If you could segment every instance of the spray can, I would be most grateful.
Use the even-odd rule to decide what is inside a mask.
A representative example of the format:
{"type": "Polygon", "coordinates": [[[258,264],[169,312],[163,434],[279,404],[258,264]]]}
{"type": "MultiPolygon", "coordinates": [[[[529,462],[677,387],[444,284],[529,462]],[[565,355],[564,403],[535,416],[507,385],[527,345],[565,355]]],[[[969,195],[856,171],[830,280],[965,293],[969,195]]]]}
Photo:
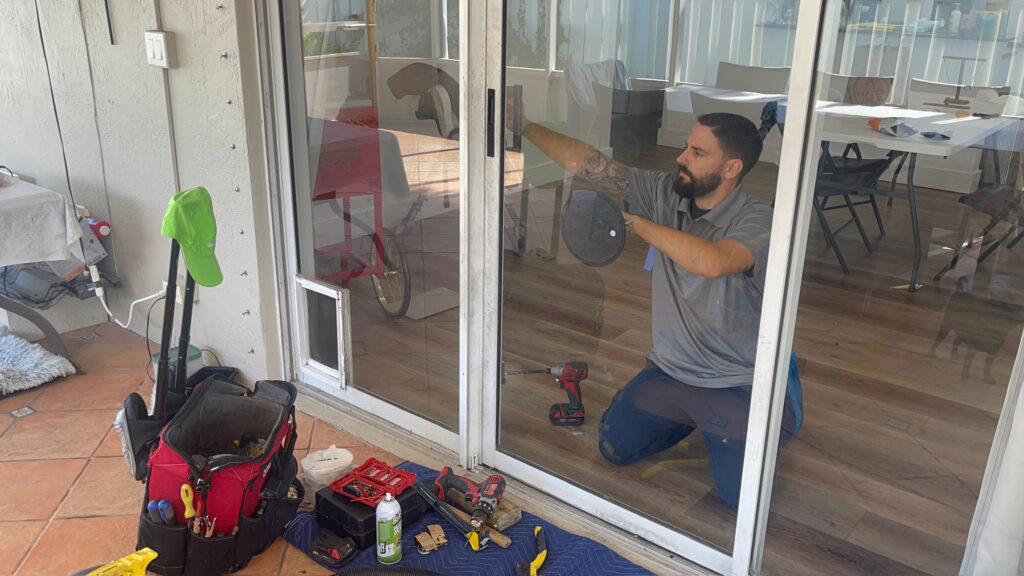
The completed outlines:
{"type": "Polygon", "coordinates": [[[401,506],[389,491],[376,507],[377,559],[381,564],[393,564],[401,560],[402,554],[401,542],[402,530],[402,517],[401,506]]]}

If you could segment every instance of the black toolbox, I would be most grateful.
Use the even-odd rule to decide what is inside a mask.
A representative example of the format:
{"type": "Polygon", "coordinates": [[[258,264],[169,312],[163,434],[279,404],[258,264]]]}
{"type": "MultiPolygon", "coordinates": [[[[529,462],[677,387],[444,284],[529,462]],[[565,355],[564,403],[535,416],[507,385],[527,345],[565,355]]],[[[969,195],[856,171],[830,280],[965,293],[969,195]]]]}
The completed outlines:
{"type": "MultiPolygon", "coordinates": [[[[376,529],[375,508],[361,502],[353,502],[348,496],[336,493],[330,486],[325,486],[316,492],[315,507],[319,524],[341,536],[351,536],[359,550],[376,545],[376,529]]],[[[414,488],[408,487],[396,498],[402,509],[403,528],[412,524],[430,507],[416,492],[414,488]]]]}

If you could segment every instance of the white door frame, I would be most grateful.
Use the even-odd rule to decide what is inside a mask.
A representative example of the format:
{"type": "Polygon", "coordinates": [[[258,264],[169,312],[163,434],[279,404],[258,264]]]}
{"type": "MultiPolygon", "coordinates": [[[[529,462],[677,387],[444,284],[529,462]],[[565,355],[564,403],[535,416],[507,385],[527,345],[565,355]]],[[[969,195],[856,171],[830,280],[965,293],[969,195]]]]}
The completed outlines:
{"type": "Polygon", "coordinates": [[[760,325],[739,503],[734,541],[732,575],[743,576],[760,570],[784,408],[793,336],[798,308],[807,240],[813,206],[813,185],[816,166],[814,151],[818,141],[813,111],[816,100],[814,82],[824,8],[821,2],[805,2],[800,4],[785,118],[785,134],[783,139],[775,199],[771,242],[760,325]],[[801,189],[801,182],[811,182],[811,186],[801,189]]]}

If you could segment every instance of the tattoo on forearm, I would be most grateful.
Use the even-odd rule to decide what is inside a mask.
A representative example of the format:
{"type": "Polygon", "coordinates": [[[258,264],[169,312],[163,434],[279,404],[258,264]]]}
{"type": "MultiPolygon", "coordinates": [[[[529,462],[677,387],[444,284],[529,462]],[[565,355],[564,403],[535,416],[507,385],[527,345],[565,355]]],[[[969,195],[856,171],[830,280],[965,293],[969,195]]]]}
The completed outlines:
{"type": "Polygon", "coordinates": [[[628,183],[628,175],[626,166],[605,156],[595,149],[591,149],[584,158],[580,175],[598,186],[620,193],[625,194],[628,183]]]}

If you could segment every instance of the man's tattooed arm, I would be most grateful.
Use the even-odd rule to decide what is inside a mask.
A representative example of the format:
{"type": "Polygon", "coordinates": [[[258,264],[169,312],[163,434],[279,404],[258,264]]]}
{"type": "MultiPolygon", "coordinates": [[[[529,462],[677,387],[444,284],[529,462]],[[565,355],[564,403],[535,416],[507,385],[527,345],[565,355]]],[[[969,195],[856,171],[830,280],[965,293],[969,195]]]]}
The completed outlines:
{"type": "Polygon", "coordinates": [[[596,185],[603,190],[620,199],[627,197],[628,177],[628,168],[623,164],[613,160],[602,154],[595,148],[588,146],[589,150],[583,158],[582,167],[576,174],[596,185]]]}
{"type": "Polygon", "coordinates": [[[550,158],[570,172],[587,180],[602,190],[621,200],[627,198],[628,178],[628,167],[602,154],[595,148],[585,143],[535,123],[531,123],[524,127],[522,134],[550,158]]]}

